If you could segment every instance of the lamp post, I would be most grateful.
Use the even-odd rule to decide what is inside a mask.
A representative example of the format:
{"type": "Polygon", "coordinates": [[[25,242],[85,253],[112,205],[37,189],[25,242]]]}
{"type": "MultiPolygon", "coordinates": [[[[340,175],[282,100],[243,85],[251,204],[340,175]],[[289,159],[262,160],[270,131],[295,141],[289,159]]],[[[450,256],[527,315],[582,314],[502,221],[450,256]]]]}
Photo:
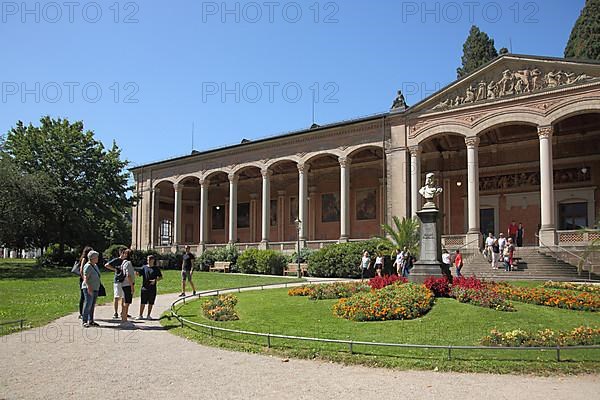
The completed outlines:
{"type": "Polygon", "coordinates": [[[295,221],[295,223],[297,231],[297,264],[298,262],[297,271],[297,277],[300,278],[302,277],[301,265],[300,256],[300,230],[302,221],[298,218],[295,221]]]}

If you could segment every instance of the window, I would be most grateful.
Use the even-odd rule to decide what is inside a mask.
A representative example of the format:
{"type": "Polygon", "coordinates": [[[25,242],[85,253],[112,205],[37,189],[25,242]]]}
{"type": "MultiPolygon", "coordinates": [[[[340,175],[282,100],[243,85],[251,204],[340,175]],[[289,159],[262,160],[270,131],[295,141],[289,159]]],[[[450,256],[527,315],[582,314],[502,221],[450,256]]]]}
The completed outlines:
{"type": "Polygon", "coordinates": [[[217,205],[212,207],[211,212],[211,228],[214,230],[223,230],[225,227],[225,210],[223,205],[217,205]]]}
{"type": "Polygon", "coordinates": [[[250,204],[248,203],[239,203],[237,207],[237,227],[240,228],[249,228],[250,226],[250,204]]]}
{"type": "Polygon", "coordinates": [[[168,246],[172,244],[173,238],[173,222],[170,220],[166,219],[161,221],[160,226],[160,245],[164,246],[168,246]]]}
{"type": "Polygon", "coordinates": [[[579,203],[575,203],[559,204],[559,230],[577,230],[588,226],[588,214],[587,212],[588,206],[587,202],[583,202],[579,203]]]}

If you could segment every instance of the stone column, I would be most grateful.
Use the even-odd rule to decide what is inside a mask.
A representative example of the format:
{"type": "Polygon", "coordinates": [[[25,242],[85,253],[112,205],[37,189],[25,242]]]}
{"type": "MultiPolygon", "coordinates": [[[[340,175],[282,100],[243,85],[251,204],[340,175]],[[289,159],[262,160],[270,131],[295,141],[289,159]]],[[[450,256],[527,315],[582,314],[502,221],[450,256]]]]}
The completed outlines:
{"type": "Polygon", "coordinates": [[[306,242],[307,226],[307,217],[308,219],[307,211],[308,207],[307,200],[308,195],[307,184],[308,182],[307,175],[310,168],[309,164],[305,163],[306,164],[298,164],[299,178],[299,198],[298,202],[299,208],[298,217],[301,221],[299,234],[300,238],[301,246],[306,242]]]}
{"type": "Polygon", "coordinates": [[[201,250],[203,252],[208,239],[207,237],[208,217],[208,198],[209,180],[201,180],[200,184],[200,234],[199,238],[201,250]]]}
{"type": "Polygon", "coordinates": [[[308,239],[311,241],[316,240],[316,227],[317,221],[316,217],[317,213],[317,203],[318,195],[316,186],[311,186],[308,188],[309,194],[309,210],[308,212],[309,216],[308,231],[309,229],[308,239]]]}
{"type": "Polygon", "coordinates": [[[350,220],[349,216],[350,200],[350,169],[351,159],[348,157],[339,157],[340,169],[340,242],[348,242],[350,235],[350,220]]]}
{"type": "Polygon", "coordinates": [[[151,247],[153,248],[160,245],[159,240],[159,235],[160,223],[159,219],[160,197],[160,189],[156,186],[152,191],[152,205],[151,238],[151,247]]]}
{"type": "Polygon", "coordinates": [[[174,187],[175,196],[174,199],[175,202],[174,207],[174,220],[173,227],[174,231],[173,236],[173,245],[178,246],[181,242],[181,236],[182,214],[182,199],[184,184],[175,184],[174,187]]]}
{"type": "Polygon", "coordinates": [[[261,170],[262,178],[262,232],[261,247],[266,249],[268,247],[268,243],[270,239],[270,180],[272,175],[272,171],[266,169],[261,170]]]}
{"type": "Polygon", "coordinates": [[[249,239],[252,244],[257,242],[256,236],[257,220],[257,203],[258,193],[252,193],[249,195],[250,199],[250,239],[249,239]]]}
{"type": "Polygon", "coordinates": [[[409,148],[411,160],[410,180],[411,182],[411,215],[414,219],[417,215],[417,211],[419,211],[419,191],[421,184],[421,156],[422,150],[421,146],[413,146],[409,148]]]}
{"type": "Polygon", "coordinates": [[[540,147],[540,190],[541,200],[540,204],[541,212],[541,229],[539,233],[541,241],[546,245],[556,245],[555,215],[554,192],[553,152],[552,149],[552,139],[554,131],[553,126],[545,126],[543,127],[538,127],[538,132],[540,147]]]}
{"type": "Polygon", "coordinates": [[[229,235],[228,240],[229,244],[237,242],[237,190],[238,176],[233,173],[228,174],[229,180],[229,235]]]}
{"type": "Polygon", "coordinates": [[[285,211],[285,198],[286,192],[282,190],[277,191],[278,197],[278,225],[277,223],[278,231],[278,241],[282,243],[285,239],[285,227],[287,218],[289,218],[285,211]]]}
{"type": "Polygon", "coordinates": [[[479,174],[478,151],[478,147],[480,140],[478,137],[465,138],[465,142],[467,147],[467,170],[468,175],[467,179],[468,191],[468,221],[467,244],[467,248],[474,249],[478,249],[481,236],[480,231],[480,210],[479,187],[479,174]]]}

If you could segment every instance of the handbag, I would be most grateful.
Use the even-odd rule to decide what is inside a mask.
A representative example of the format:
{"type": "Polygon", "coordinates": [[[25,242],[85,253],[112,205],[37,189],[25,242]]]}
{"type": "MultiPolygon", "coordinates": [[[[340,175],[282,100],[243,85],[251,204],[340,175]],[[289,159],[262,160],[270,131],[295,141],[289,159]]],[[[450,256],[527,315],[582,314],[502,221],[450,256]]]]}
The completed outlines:
{"type": "Polygon", "coordinates": [[[75,261],[75,262],[70,272],[73,274],[81,277],[80,265],[80,261],[75,261]]]}
{"type": "Polygon", "coordinates": [[[105,297],[106,295],[106,290],[103,284],[101,282],[98,293],[98,297],[105,297]]]}

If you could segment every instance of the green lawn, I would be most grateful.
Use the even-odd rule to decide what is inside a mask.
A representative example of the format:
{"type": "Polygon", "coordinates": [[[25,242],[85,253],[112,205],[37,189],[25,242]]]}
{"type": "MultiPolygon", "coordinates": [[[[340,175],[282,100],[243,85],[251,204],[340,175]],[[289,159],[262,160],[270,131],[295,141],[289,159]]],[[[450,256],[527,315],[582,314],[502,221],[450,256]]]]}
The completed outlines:
{"type": "MultiPolygon", "coordinates": [[[[198,301],[189,303],[180,309],[180,314],[192,320],[217,326],[268,333],[364,341],[421,344],[458,345],[474,345],[493,328],[501,330],[550,328],[556,330],[570,329],[583,325],[600,327],[600,313],[572,311],[519,303],[515,303],[518,312],[507,313],[460,303],[452,299],[437,299],[434,308],[424,317],[411,321],[354,322],[334,317],[331,309],[336,300],[311,301],[304,297],[289,297],[286,290],[275,289],[237,294],[239,302],[236,308],[241,320],[230,322],[212,322],[202,317],[198,301]]],[[[270,352],[281,355],[309,358],[322,358],[328,360],[407,369],[434,369],[460,371],[510,373],[580,373],[596,371],[600,368],[600,350],[562,350],[561,355],[563,362],[556,362],[556,352],[522,351],[481,351],[453,350],[451,362],[447,360],[447,350],[414,350],[360,346],[354,346],[355,355],[349,355],[348,345],[324,344],[271,339],[272,349],[266,349],[266,338],[257,338],[226,333],[219,333],[211,337],[208,330],[200,328],[196,331],[186,328],[176,328],[171,331],[202,343],[239,350],[258,352],[270,352]]],[[[165,325],[175,324],[164,320],[165,325]]]]}
{"type": "MultiPolygon", "coordinates": [[[[35,327],[42,325],[67,314],[78,311],[79,291],[79,281],[78,277],[69,273],[68,268],[58,269],[43,269],[37,268],[32,260],[0,260],[0,322],[25,319],[27,326],[35,327]]],[[[207,273],[195,272],[194,280],[198,290],[202,290],[293,281],[288,278],[277,278],[231,274],[207,273]]],[[[181,276],[179,271],[163,271],[164,279],[158,284],[158,294],[181,292],[181,276]]],[[[101,303],[110,302],[114,299],[112,286],[113,272],[103,272],[102,281],[107,290],[107,298],[101,298],[101,303]]],[[[8,327],[0,328],[0,335],[9,332],[8,327]]],[[[136,288],[136,297],[139,296],[139,288],[136,288]]]]}

